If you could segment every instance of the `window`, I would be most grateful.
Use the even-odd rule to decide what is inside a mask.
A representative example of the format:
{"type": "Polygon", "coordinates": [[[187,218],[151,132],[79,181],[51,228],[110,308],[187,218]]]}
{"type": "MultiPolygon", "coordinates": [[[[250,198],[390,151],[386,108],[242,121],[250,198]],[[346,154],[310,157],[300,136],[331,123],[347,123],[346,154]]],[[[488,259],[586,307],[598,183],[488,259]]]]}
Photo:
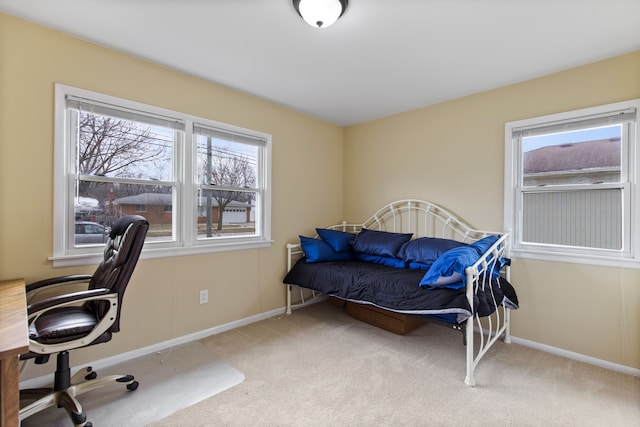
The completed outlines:
{"type": "Polygon", "coordinates": [[[256,207],[260,205],[261,192],[257,186],[260,172],[258,166],[261,161],[260,140],[251,136],[226,132],[197,123],[194,127],[193,139],[197,157],[197,203],[199,231],[197,238],[202,241],[229,235],[234,236],[251,235],[257,233],[254,217],[256,207]],[[249,215],[237,215],[240,208],[249,215]],[[225,228],[225,223],[234,225],[225,228]]]}
{"type": "Polygon", "coordinates": [[[512,251],[514,256],[530,258],[605,265],[627,265],[639,269],[640,255],[640,193],[637,189],[639,160],[636,125],[640,99],[559,114],[506,123],[505,128],[505,227],[512,231],[512,251]]]}
{"type": "Polygon", "coordinates": [[[270,246],[270,162],[271,136],[266,134],[63,85],[56,85],[55,188],[54,216],[56,224],[64,224],[54,230],[54,267],[95,262],[96,256],[101,256],[105,233],[122,215],[139,214],[144,216],[151,222],[142,257],[156,257],[270,246]],[[88,231],[89,223],[99,226],[100,233],[88,231]],[[79,234],[93,234],[93,239],[80,238],[79,234]]]}

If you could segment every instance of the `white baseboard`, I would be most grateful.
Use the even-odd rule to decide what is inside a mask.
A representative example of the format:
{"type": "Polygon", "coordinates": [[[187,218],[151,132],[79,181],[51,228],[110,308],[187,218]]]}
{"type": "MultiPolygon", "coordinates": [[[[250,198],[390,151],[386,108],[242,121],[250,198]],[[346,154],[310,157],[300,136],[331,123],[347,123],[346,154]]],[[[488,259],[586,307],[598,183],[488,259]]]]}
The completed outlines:
{"type": "MultiPolygon", "coordinates": [[[[93,370],[103,369],[110,366],[155,352],[160,352],[169,348],[204,338],[276,316],[285,313],[285,307],[280,308],[200,331],[120,354],[84,364],[83,366],[92,366],[93,370]]],[[[638,369],[573,352],[513,336],[511,336],[511,341],[517,344],[585,363],[633,376],[640,376],[640,369],[638,369]]],[[[53,382],[53,373],[51,374],[19,382],[21,388],[35,388],[45,386],[53,382]]],[[[320,301],[310,301],[291,308],[296,309],[320,301]]]]}
{"type": "Polygon", "coordinates": [[[635,368],[611,362],[574,352],[524,339],[513,336],[511,336],[511,341],[514,343],[563,357],[614,371],[633,376],[640,376],[640,369],[635,368]]]}
{"type": "MultiPolygon", "coordinates": [[[[91,362],[83,364],[72,371],[72,376],[77,370],[90,365],[95,371],[109,367],[132,359],[168,349],[172,347],[187,343],[253,323],[281,314],[284,315],[285,307],[245,318],[179,337],[152,345],[91,362]]],[[[33,388],[44,387],[53,383],[53,372],[51,374],[34,378],[20,382],[20,388],[33,388]]]]}

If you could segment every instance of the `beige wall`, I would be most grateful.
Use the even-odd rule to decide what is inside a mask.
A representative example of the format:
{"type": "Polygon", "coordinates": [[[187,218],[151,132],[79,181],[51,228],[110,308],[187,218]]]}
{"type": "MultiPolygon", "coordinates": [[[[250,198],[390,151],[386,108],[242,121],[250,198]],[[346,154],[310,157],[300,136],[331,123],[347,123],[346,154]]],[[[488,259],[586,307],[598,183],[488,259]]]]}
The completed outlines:
{"type": "MultiPolygon", "coordinates": [[[[285,242],[297,239],[297,233],[311,233],[315,224],[331,224],[342,218],[342,187],[343,129],[244,94],[10,17],[0,13],[0,231],[0,280],[23,276],[28,281],[75,272],[91,272],[93,268],[53,269],[48,257],[52,255],[53,203],[53,95],[56,82],[158,106],[272,134],[273,155],[272,192],[272,248],[265,249],[159,259],[141,261],[134,275],[123,306],[122,331],[109,343],[73,353],[74,365],[157,343],[283,307],[286,298],[281,280],[285,271],[285,242]],[[209,304],[199,306],[198,293],[199,289],[209,289],[209,304]]],[[[37,371],[30,365],[24,377],[34,376],[37,371]]]]}
{"type": "MultiPolygon", "coordinates": [[[[480,228],[503,229],[504,122],[640,97],[640,52],[344,129],[229,89],[0,14],[0,231],[0,280],[24,276],[28,281],[90,269],[53,269],[47,259],[52,252],[53,90],[56,82],[188,113],[273,134],[273,248],[140,261],[123,307],[123,329],[112,342],[74,353],[74,365],[172,339],[283,306],[284,243],[319,226],[343,220],[360,221],[387,202],[406,197],[422,198],[441,204],[480,228]],[[209,289],[209,305],[198,305],[198,289],[209,289]]],[[[514,336],[640,369],[640,271],[515,259],[512,278],[523,306],[513,314],[514,336]]],[[[26,377],[50,371],[28,368],[26,377]]]]}
{"type": "MultiPolygon", "coordinates": [[[[461,216],[477,228],[503,230],[504,156],[504,123],[510,121],[631,99],[640,98],[640,51],[630,54],[513,85],[346,128],[345,133],[344,207],[346,221],[361,221],[378,208],[395,199],[414,197],[436,202],[461,216]]],[[[634,368],[640,369],[640,270],[634,270],[514,259],[511,277],[521,299],[521,309],[513,313],[513,332],[514,336],[634,368]]]]}

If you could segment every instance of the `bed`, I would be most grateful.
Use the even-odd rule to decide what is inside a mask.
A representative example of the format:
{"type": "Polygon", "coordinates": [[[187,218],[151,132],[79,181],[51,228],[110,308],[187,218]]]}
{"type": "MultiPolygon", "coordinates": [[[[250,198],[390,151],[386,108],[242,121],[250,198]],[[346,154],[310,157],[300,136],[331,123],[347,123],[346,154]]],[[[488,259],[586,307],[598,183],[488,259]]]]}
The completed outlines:
{"type": "Polygon", "coordinates": [[[466,347],[466,369],[465,384],[475,386],[474,372],[477,364],[498,339],[510,343],[510,310],[518,308],[517,294],[509,281],[508,233],[476,230],[440,206],[423,200],[399,200],[386,205],[361,224],[344,223],[316,229],[316,236],[299,236],[299,242],[287,244],[287,273],[283,280],[287,288],[286,314],[294,309],[329,297],[344,304],[353,316],[378,326],[391,320],[405,325],[411,322],[409,331],[426,319],[442,322],[463,333],[463,341],[466,347]],[[294,304],[294,290],[300,291],[294,304]]]}

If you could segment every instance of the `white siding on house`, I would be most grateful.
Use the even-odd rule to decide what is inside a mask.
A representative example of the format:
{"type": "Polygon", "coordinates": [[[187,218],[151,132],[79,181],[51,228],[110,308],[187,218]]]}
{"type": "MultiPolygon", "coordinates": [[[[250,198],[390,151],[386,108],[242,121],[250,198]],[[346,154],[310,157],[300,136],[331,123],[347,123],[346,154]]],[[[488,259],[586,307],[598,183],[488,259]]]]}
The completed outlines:
{"type": "Polygon", "coordinates": [[[622,213],[622,195],[620,189],[590,189],[582,191],[558,191],[528,192],[523,194],[523,241],[530,243],[541,243],[568,246],[583,247],[593,247],[617,250],[622,249],[622,213]]]}

